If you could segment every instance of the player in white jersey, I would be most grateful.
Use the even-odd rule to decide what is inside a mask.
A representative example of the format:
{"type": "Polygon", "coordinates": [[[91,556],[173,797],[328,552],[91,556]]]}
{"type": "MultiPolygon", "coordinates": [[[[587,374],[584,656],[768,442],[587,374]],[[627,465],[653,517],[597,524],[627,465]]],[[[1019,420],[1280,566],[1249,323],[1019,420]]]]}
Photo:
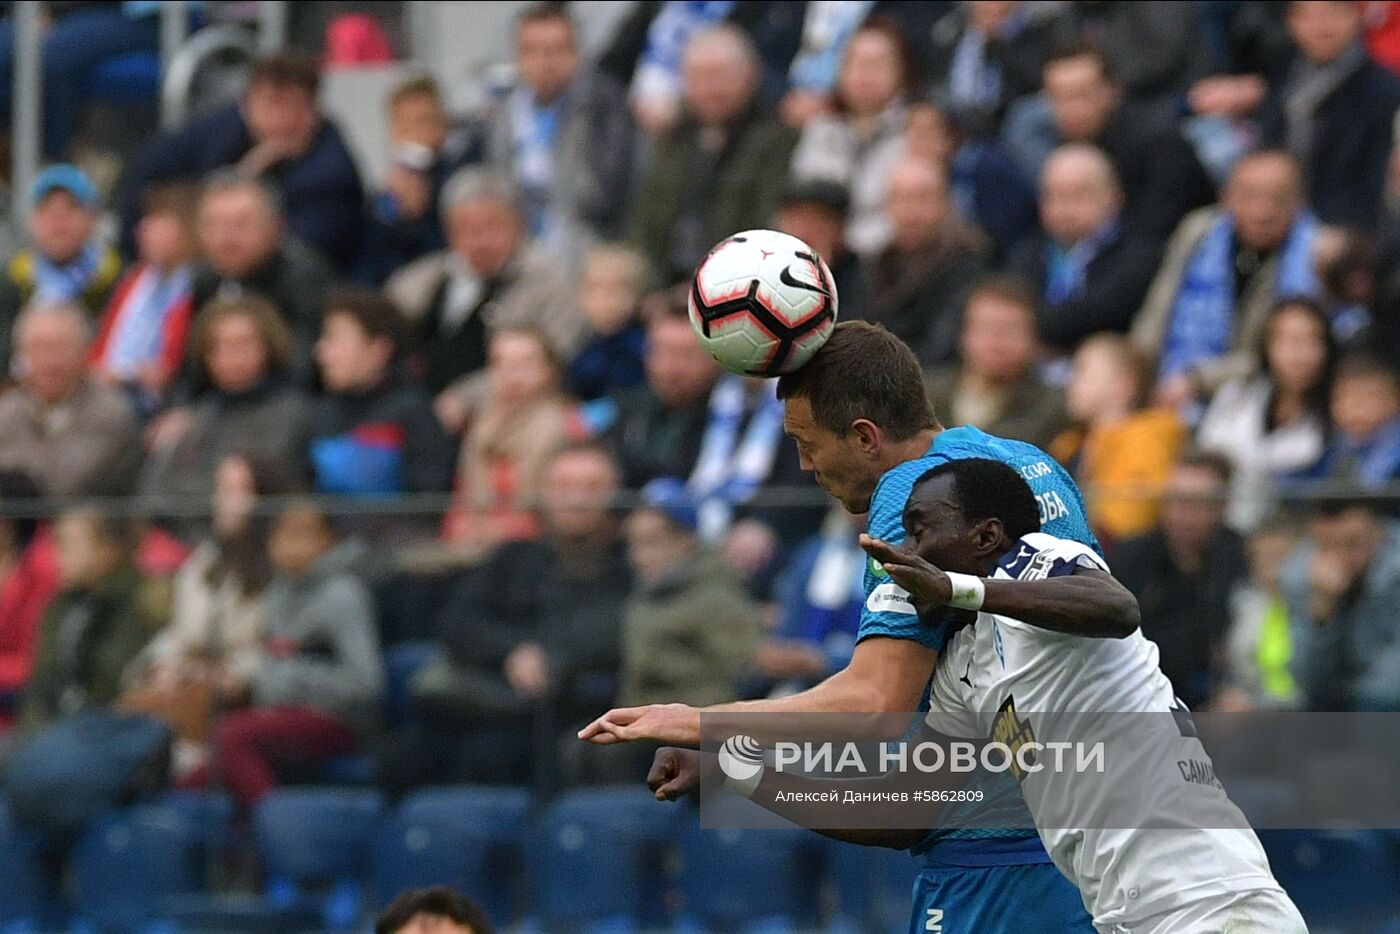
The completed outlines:
{"type": "MultiPolygon", "coordinates": [[[[1033,758],[1013,769],[1043,842],[1058,868],[1078,887],[1096,928],[1106,934],[1296,934],[1307,930],[1300,915],[1274,879],[1259,841],[1218,783],[1188,713],[1157,666],[1157,648],[1136,630],[1122,639],[1093,639],[1029,625],[1011,616],[981,613],[952,635],[934,678],[923,738],[989,738],[1012,748],[1049,748],[1045,744],[1105,741],[1104,773],[1091,775],[1073,768],[1053,768],[1033,758]]],[[[975,612],[989,586],[1006,592],[1019,586],[1043,600],[1051,591],[1030,582],[1083,575],[1088,586],[1109,570],[1102,558],[1082,544],[1040,533],[1034,496],[1015,471],[997,461],[970,459],[939,465],[917,481],[905,512],[905,541],[902,549],[866,539],[867,548],[923,612],[953,606],[975,612]]],[[[808,780],[766,769],[739,787],[760,805],[803,821],[814,817],[811,811],[778,805],[781,791],[799,791],[808,780]]],[[[1073,588],[1054,591],[1064,613],[1074,612],[1073,588]]],[[[679,770],[653,769],[657,788],[679,770]]],[[[901,782],[894,774],[878,781],[901,782]]]]}

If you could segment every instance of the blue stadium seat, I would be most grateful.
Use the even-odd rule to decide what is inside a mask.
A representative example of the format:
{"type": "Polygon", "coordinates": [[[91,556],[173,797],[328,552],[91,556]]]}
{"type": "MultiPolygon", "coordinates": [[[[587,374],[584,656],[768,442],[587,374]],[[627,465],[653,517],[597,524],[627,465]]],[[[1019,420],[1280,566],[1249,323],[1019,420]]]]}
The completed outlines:
{"type": "Polygon", "coordinates": [[[317,784],[341,785],[373,785],[378,777],[378,764],[372,756],[360,752],[330,759],[322,763],[315,777],[317,784]]]}
{"type": "Polygon", "coordinates": [[[643,787],[625,786],[571,790],[557,797],[535,829],[526,859],[533,893],[532,905],[545,929],[552,932],[571,925],[592,931],[625,931],[665,924],[666,886],[664,868],[666,849],[685,811],[675,805],[659,803],[643,787]]]}
{"type": "Polygon", "coordinates": [[[91,824],[79,839],[72,856],[72,873],[76,912],[79,922],[103,931],[153,932],[172,929],[166,915],[172,898],[195,892],[201,884],[202,827],[180,808],[169,805],[151,804],[105,815],[91,824]]]}
{"type": "Polygon", "coordinates": [[[526,831],[531,798],[528,789],[511,787],[463,786],[423,789],[408,796],[379,831],[372,856],[372,876],[378,903],[382,906],[403,890],[434,885],[449,885],[469,895],[481,905],[496,925],[503,927],[516,917],[521,892],[520,841],[526,831]]]}
{"type": "Polygon", "coordinates": [[[914,880],[918,873],[920,863],[904,851],[855,845],[827,839],[823,844],[826,850],[826,862],[836,895],[836,913],[838,921],[858,930],[899,930],[908,924],[914,880]]]}
{"type": "Polygon", "coordinates": [[[254,811],[254,830],[258,850],[268,881],[265,899],[272,908],[292,913],[316,911],[327,929],[344,930],[354,926],[362,911],[362,895],[359,884],[367,865],[371,843],[386,812],[382,796],[375,790],[303,787],[279,789],[266,797],[254,811]]]}
{"type": "Polygon", "coordinates": [[[1400,858],[1381,832],[1368,831],[1268,830],[1258,832],[1275,876],[1297,905],[1310,926],[1362,926],[1372,930],[1381,920],[1400,913],[1400,858]]]}
{"type": "Polygon", "coordinates": [[[817,839],[801,829],[706,829],[692,823],[681,834],[679,884],[683,905],[683,920],[717,931],[753,932],[785,930],[812,925],[819,906],[817,883],[820,877],[814,857],[817,839]]]}
{"type": "Polygon", "coordinates": [[[159,52],[154,50],[132,52],[110,57],[100,62],[92,72],[89,87],[92,96],[108,103],[121,105],[148,104],[158,101],[161,93],[161,64],[159,52]]]}
{"type": "Polygon", "coordinates": [[[35,924],[48,901],[54,896],[40,862],[41,842],[39,837],[16,822],[6,804],[0,800],[0,932],[23,930],[35,924]]]}

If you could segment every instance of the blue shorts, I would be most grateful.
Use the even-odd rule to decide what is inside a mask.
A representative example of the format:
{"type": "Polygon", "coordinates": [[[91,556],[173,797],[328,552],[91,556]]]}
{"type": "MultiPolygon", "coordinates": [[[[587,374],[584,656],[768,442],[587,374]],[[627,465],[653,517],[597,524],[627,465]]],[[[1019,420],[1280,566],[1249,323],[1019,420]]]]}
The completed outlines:
{"type": "Polygon", "coordinates": [[[915,882],[910,934],[1072,934],[1096,934],[1077,888],[1051,863],[979,866],[925,865],[915,882]]]}

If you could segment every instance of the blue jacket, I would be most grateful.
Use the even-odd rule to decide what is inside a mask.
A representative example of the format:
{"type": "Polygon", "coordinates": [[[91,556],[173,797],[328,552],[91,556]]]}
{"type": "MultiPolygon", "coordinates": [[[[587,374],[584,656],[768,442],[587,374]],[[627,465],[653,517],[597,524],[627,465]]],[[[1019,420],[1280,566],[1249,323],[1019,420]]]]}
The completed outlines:
{"type": "MultiPolygon", "coordinates": [[[[354,161],[338,129],[330,121],[324,121],[310,149],[298,159],[272,167],[264,176],[281,191],[289,231],[297,238],[320,251],[342,270],[355,258],[364,219],[364,194],[354,161]]],[[[254,145],[237,104],[233,104],[198,117],[181,128],[157,138],[135,162],[122,201],[123,245],[131,253],[133,228],[140,216],[143,195],[151,185],[164,181],[198,181],[215,170],[236,164],[254,145]]]]}

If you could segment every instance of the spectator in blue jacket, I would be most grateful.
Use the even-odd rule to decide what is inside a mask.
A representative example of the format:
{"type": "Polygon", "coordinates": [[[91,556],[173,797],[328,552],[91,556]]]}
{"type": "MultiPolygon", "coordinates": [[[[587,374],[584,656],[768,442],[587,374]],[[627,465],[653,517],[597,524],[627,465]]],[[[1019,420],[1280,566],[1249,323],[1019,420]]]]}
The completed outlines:
{"type": "Polygon", "coordinates": [[[1330,404],[1332,431],[1320,462],[1300,475],[1308,479],[1342,480],[1369,488],[1381,488],[1400,475],[1400,376],[1384,361],[1368,355],[1356,355],[1342,360],[1334,378],[1330,404]]]}
{"type": "Polygon", "coordinates": [[[181,180],[196,181],[218,168],[235,167],[243,173],[264,178],[279,191],[285,205],[288,229],[293,236],[322,252],[334,264],[344,269],[356,255],[363,218],[363,191],[353,158],[338,129],[318,109],[319,74],[314,63],[295,56],[277,55],[260,60],[254,67],[242,100],[197,118],[176,131],[158,138],[133,166],[121,210],[128,244],[146,188],[157,181],[181,180]]]}

